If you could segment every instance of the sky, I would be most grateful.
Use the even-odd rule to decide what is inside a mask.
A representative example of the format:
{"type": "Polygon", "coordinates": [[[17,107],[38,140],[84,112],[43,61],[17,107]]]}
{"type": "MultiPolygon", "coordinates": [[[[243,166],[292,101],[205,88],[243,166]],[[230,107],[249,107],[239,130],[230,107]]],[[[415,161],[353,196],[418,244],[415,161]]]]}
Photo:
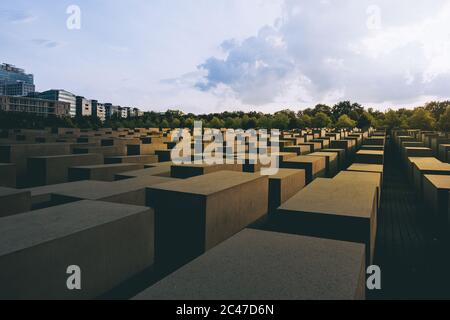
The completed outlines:
{"type": "Polygon", "coordinates": [[[427,101],[450,99],[450,0],[333,0],[91,0],[39,0],[0,1],[0,62],[11,63],[35,75],[36,90],[64,89],[87,98],[124,106],[138,107],[143,110],[164,111],[170,108],[195,113],[206,113],[238,110],[249,111],[275,112],[285,108],[297,110],[323,103],[331,105],[341,100],[351,100],[380,110],[421,105],[427,101]]]}

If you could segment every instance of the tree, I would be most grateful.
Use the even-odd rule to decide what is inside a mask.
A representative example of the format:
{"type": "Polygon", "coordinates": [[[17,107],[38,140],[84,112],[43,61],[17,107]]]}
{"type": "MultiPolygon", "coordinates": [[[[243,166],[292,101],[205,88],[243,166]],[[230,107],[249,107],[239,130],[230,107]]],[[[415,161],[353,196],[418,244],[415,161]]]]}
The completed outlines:
{"type": "Polygon", "coordinates": [[[302,114],[298,119],[298,124],[299,128],[306,129],[306,128],[310,128],[312,125],[312,117],[306,114],[302,114]]]}
{"type": "Polygon", "coordinates": [[[433,117],[430,111],[429,111],[424,108],[417,108],[409,119],[408,123],[410,128],[415,129],[428,130],[432,130],[434,129],[436,120],[433,117]]]}
{"type": "Polygon", "coordinates": [[[181,124],[181,122],[178,118],[174,118],[171,123],[171,127],[172,129],[176,128],[180,128],[181,124]]]}
{"type": "Polygon", "coordinates": [[[170,127],[169,122],[165,119],[163,119],[160,124],[160,127],[163,128],[168,128],[170,127]]]}
{"type": "Polygon", "coordinates": [[[439,129],[444,131],[446,132],[450,132],[450,107],[449,105],[446,109],[446,110],[440,117],[438,125],[439,129]]]}
{"type": "Polygon", "coordinates": [[[257,124],[258,122],[256,117],[250,117],[250,119],[249,119],[247,127],[250,129],[254,129],[257,128],[257,124]]]}
{"type": "Polygon", "coordinates": [[[354,120],[358,120],[361,114],[363,113],[364,109],[361,105],[357,103],[353,103],[353,104],[349,101],[342,101],[335,105],[332,109],[332,113],[335,119],[339,119],[340,116],[345,115],[349,115],[354,120]]]}
{"type": "Polygon", "coordinates": [[[273,117],[272,127],[277,129],[284,130],[288,128],[289,122],[289,117],[284,113],[278,113],[273,117]]]}
{"type": "Polygon", "coordinates": [[[357,122],[357,127],[361,129],[367,129],[374,126],[375,120],[373,116],[369,113],[367,112],[363,112],[361,116],[359,118],[357,122]]]}
{"type": "Polygon", "coordinates": [[[332,122],[331,118],[324,113],[322,112],[320,112],[316,114],[312,120],[312,126],[316,128],[325,128],[331,126],[332,122]]]}
{"type": "Polygon", "coordinates": [[[434,101],[430,102],[425,105],[425,109],[431,112],[431,113],[435,119],[440,119],[441,115],[443,115],[446,111],[449,106],[450,108],[450,101],[443,101],[441,102],[434,101]]]}
{"type": "Polygon", "coordinates": [[[346,115],[342,115],[338,120],[335,125],[336,127],[341,129],[344,128],[353,129],[356,125],[357,123],[348,116],[346,115]]]}
{"type": "Polygon", "coordinates": [[[271,129],[272,127],[272,122],[270,118],[268,116],[264,115],[258,119],[257,126],[262,129],[271,129]]]}
{"type": "Polygon", "coordinates": [[[233,118],[229,117],[226,117],[225,121],[224,122],[224,126],[227,128],[234,128],[234,122],[233,118]]]}
{"type": "Polygon", "coordinates": [[[192,118],[191,117],[187,118],[184,122],[184,127],[192,129],[194,126],[194,122],[196,121],[192,118]]]}
{"type": "Polygon", "coordinates": [[[399,117],[395,111],[394,110],[390,110],[385,114],[384,125],[390,130],[397,128],[401,125],[401,121],[399,117]]]}
{"type": "Polygon", "coordinates": [[[332,117],[333,117],[332,109],[327,105],[323,104],[317,104],[314,109],[313,108],[312,114],[315,115],[320,112],[324,113],[325,114],[331,118],[332,117]]]}
{"type": "Polygon", "coordinates": [[[214,128],[219,129],[224,127],[224,122],[217,117],[213,117],[211,121],[209,122],[209,126],[210,128],[214,128]]]}

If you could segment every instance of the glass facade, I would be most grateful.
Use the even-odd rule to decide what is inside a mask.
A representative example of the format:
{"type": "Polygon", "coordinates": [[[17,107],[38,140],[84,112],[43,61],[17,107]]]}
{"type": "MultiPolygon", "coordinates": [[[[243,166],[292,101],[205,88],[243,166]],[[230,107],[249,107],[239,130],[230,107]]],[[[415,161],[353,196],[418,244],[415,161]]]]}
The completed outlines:
{"type": "Polygon", "coordinates": [[[50,115],[61,116],[67,116],[69,113],[70,107],[68,103],[25,97],[0,96],[0,110],[8,112],[20,112],[33,113],[45,117],[50,115]]]}
{"type": "Polygon", "coordinates": [[[75,118],[76,114],[76,96],[73,94],[67,91],[63,90],[48,90],[50,91],[46,91],[39,94],[39,98],[43,99],[56,101],[65,102],[70,104],[70,116],[75,118]]]}
{"type": "Polygon", "coordinates": [[[34,76],[31,74],[26,74],[24,70],[9,64],[0,64],[0,94],[6,95],[19,96],[25,96],[32,92],[34,92],[35,88],[34,83],[34,76]]]}
{"type": "Polygon", "coordinates": [[[31,74],[26,74],[24,70],[9,64],[1,64],[0,67],[0,82],[7,83],[22,82],[33,85],[34,83],[34,76],[31,74]]]}

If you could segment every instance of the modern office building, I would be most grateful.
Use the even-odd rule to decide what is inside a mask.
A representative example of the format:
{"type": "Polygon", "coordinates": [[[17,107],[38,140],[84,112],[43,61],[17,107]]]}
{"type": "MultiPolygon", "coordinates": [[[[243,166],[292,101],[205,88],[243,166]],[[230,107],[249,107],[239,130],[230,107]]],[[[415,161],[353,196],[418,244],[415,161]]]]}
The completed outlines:
{"type": "Polygon", "coordinates": [[[91,100],[92,111],[92,115],[94,115],[98,117],[101,121],[105,121],[106,119],[106,113],[105,104],[101,103],[100,103],[96,100],[91,100]]]}
{"type": "Polygon", "coordinates": [[[28,97],[7,96],[3,95],[4,96],[0,96],[0,110],[6,112],[21,112],[30,113],[45,117],[50,116],[55,116],[62,117],[69,116],[70,112],[70,104],[66,102],[47,100],[28,97]]]}
{"type": "Polygon", "coordinates": [[[70,116],[75,118],[76,114],[76,95],[65,90],[59,89],[53,89],[37,94],[38,98],[49,100],[64,102],[66,102],[70,104],[70,116]]]}
{"type": "Polygon", "coordinates": [[[35,86],[34,84],[30,84],[23,82],[19,81],[19,82],[12,83],[8,83],[3,86],[4,87],[3,91],[4,95],[13,96],[26,96],[31,93],[35,92],[35,86]]]}
{"type": "Polygon", "coordinates": [[[76,115],[84,117],[85,116],[91,116],[92,114],[92,106],[91,101],[81,96],[77,96],[76,99],[76,115]]]}
{"type": "Polygon", "coordinates": [[[125,118],[125,119],[129,117],[130,113],[130,108],[128,107],[119,107],[119,114],[121,118],[125,118]]]}
{"type": "Polygon", "coordinates": [[[26,74],[24,70],[9,64],[0,64],[0,94],[14,96],[25,96],[30,93],[35,91],[34,80],[34,76],[31,74],[26,74]]]}
{"type": "Polygon", "coordinates": [[[144,114],[144,112],[137,108],[133,108],[131,109],[130,110],[130,117],[142,117],[144,114]]]}
{"type": "Polygon", "coordinates": [[[116,106],[110,103],[105,103],[105,114],[106,118],[110,118],[115,114],[119,114],[120,106],[116,106]]]}
{"type": "Polygon", "coordinates": [[[9,64],[1,64],[0,67],[0,82],[8,83],[23,82],[29,84],[34,84],[34,76],[31,74],[26,74],[24,70],[9,64]]]}

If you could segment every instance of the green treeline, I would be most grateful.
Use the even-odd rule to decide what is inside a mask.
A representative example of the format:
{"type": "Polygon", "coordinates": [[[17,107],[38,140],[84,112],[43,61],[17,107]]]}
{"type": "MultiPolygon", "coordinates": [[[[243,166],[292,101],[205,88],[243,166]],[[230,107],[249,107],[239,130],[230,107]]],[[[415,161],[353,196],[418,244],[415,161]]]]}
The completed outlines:
{"type": "Polygon", "coordinates": [[[195,121],[202,121],[204,127],[219,128],[238,128],[247,129],[254,128],[281,129],[334,127],[339,128],[353,128],[384,127],[388,129],[394,128],[450,131],[450,101],[428,103],[424,106],[410,109],[389,110],[385,112],[378,111],[372,108],[365,108],[359,104],[343,101],[331,107],[323,104],[297,112],[287,109],[271,114],[266,114],[259,112],[228,112],[198,115],[190,113],[186,114],[177,110],[169,110],[163,113],[155,112],[146,112],[143,117],[122,119],[117,116],[108,119],[103,123],[96,117],[57,118],[53,117],[44,118],[32,114],[5,112],[0,112],[0,129],[24,128],[33,129],[41,129],[45,127],[63,127],[87,129],[97,129],[102,127],[113,128],[159,127],[164,128],[193,127],[195,121]]]}

